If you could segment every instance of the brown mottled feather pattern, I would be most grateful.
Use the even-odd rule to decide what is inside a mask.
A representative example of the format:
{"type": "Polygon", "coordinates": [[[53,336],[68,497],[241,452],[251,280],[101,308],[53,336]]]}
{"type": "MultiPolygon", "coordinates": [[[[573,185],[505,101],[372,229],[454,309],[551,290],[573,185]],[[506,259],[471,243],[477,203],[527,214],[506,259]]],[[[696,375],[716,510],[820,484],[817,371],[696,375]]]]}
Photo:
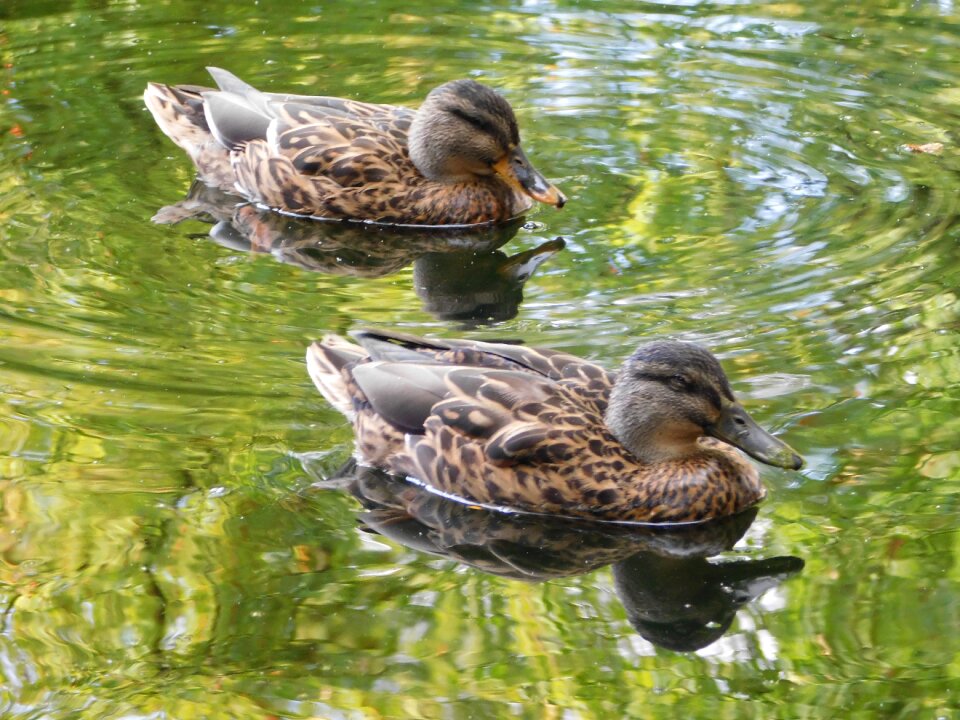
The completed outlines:
{"type": "Polygon", "coordinates": [[[154,83],[150,83],[144,96],[145,102],[163,132],[189,155],[205,183],[228,191],[233,190],[234,178],[229,151],[213,138],[204,115],[201,93],[210,89],[193,86],[181,86],[173,87],[154,83]]]}
{"type": "Polygon", "coordinates": [[[307,353],[312,375],[326,371],[335,374],[352,398],[359,454],[366,462],[414,477],[438,490],[480,503],[519,508],[527,511],[653,522],[702,520],[736,513],[758,502],[765,494],[756,469],[734,449],[710,438],[701,438],[702,456],[655,464],[641,464],[608,431],[603,414],[614,376],[593,364],[565,354],[524,347],[454,341],[437,346],[424,345],[414,348],[428,359],[452,366],[446,377],[450,395],[433,406],[420,434],[404,434],[375,413],[351,374],[351,364],[339,369],[323,368],[323,355],[314,349],[307,353]],[[518,368],[529,374],[525,382],[518,382],[518,368]],[[478,386],[477,372],[485,379],[478,386]]]}
{"type": "Polygon", "coordinates": [[[386,223],[435,225],[455,225],[505,221],[529,210],[534,202],[493,177],[480,177],[470,183],[444,183],[427,180],[414,165],[408,152],[407,137],[414,112],[407,108],[330,98],[316,98],[324,104],[311,107],[295,101],[270,105],[278,115],[267,138],[253,140],[228,151],[211,134],[203,110],[203,95],[211,90],[195,86],[172,86],[150,83],[144,100],[163,132],[188,153],[204,183],[241,195],[254,202],[302,215],[370,220],[386,223]]]}

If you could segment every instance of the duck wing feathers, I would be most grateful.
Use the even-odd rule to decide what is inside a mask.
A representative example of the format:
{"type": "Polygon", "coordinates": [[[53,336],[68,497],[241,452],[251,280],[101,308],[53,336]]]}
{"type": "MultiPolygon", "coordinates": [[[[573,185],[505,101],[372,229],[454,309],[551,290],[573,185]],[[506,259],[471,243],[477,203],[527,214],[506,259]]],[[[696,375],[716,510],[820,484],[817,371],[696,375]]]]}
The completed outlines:
{"type": "Polygon", "coordinates": [[[438,191],[420,175],[409,156],[406,138],[415,112],[407,108],[338,98],[261,92],[221,68],[208,68],[219,89],[190,85],[168,86],[151,82],[143,98],[163,131],[191,156],[204,181],[229,192],[239,192],[252,201],[294,212],[342,217],[380,217],[394,222],[408,211],[420,184],[420,201],[428,206],[438,191]],[[413,187],[414,196],[403,199],[397,199],[400,190],[409,193],[413,187]]]}
{"type": "Polygon", "coordinates": [[[355,128],[371,128],[390,134],[401,140],[405,138],[415,112],[407,108],[382,104],[366,103],[337,97],[271,93],[260,91],[223,69],[209,66],[208,70],[220,89],[194,88],[202,97],[208,122],[211,128],[225,146],[232,149],[247,141],[266,138],[269,127],[274,120],[278,122],[277,135],[288,129],[314,125],[322,125],[344,120],[353,122],[355,128]]]}
{"type": "MultiPolygon", "coordinates": [[[[405,435],[420,438],[408,440],[408,447],[417,447],[422,439],[426,445],[444,448],[454,447],[453,439],[475,443],[486,460],[503,468],[525,462],[556,463],[567,461],[575,454],[572,445],[589,434],[590,422],[583,416],[588,410],[559,382],[527,372],[425,363],[375,361],[356,365],[352,371],[353,378],[375,415],[405,435]]],[[[602,420],[597,416],[594,426],[602,429],[602,420]]]]}
{"type": "Polygon", "coordinates": [[[398,353],[402,350],[408,351],[402,357],[408,360],[422,362],[427,358],[436,363],[492,369],[517,370],[562,383],[570,393],[595,413],[601,415],[605,412],[610,391],[616,375],[599,365],[568,353],[512,343],[437,339],[426,339],[398,332],[379,330],[362,330],[350,333],[374,359],[400,359],[398,353]]]}

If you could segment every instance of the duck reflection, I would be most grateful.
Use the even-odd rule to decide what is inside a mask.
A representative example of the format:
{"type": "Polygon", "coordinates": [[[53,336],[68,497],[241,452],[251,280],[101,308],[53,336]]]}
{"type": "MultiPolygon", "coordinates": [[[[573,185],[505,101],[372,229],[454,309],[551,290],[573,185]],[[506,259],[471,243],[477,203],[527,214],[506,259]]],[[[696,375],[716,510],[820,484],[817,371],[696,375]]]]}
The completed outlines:
{"type": "Polygon", "coordinates": [[[458,321],[466,326],[503,321],[515,316],[522,301],[524,284],[541,264],[565,247],[563,239],[545,242],[535,248],[510,256],[498,249],[516,235],[523,224],[522,220],[476,228],[424,229],[342,221],[305,220],[259,209],[239,198],[196,181],[185,199],[158,211],[152,221],[162,224],[175,224],[191,219],[213,224],[208,236],[220,245],[235,250],[270,254],[277,260],[313,272],[367,278],[379,277],[394,273],[412,263],[415,289],[426,310],[440,319],[458,321]]]}
{"type": "MultiPolygon", "coordinates": [[[[710,645],[727,632],[738,610],[804,567],[804,560],[790,555],[758,560],[744,560],[712,563],[701,557],[675,558],[652,552],[640,552],[612,566],[615,588],[631,623],[640,635],[655,645],[678,652],[692,651],[710,645]]],[[[755,507],[748,513],[755,515],[755,507]]]]}
{"type": "Polygon", "coordinates": [[[692,651],[715,642],[728,630],[738,609],[803,568],[803,561],[796,557],[710,562],[705,558],[729,550],[743,536],[756,516],[756,507],[736,515],[698,524],[658,526],[603,522],[495,511],[451,500],[395,476],[350,461],[336,476],[363,506],[359,519],[364,529],[416,550],[445,557],[491,574],[535,582],[583,574],[612,563],[616,591],[638,633],[656,646],[676,651],[692,651]]]}

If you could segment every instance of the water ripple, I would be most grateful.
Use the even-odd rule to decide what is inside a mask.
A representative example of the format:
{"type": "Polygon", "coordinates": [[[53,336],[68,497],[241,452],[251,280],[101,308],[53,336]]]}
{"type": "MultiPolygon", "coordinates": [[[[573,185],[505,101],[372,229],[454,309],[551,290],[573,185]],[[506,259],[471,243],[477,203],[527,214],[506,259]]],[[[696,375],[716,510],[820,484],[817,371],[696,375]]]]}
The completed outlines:
{"type": "Polygon", "coordinates": [[[873,5],[723,1],[480,4],[443,0],[430,10],[372,0],[303,6],[288,14],[241,3],[215,8],[175,0],[154,4],[109,3],[78,9],[19,3],[0,11],[0,509],[0,586],[5,612],[0,648],[1,712],[13,716],[148,714],[160,707],[197,715],[198,695],[224,702],[222,717],[365,708],[385,716],[426,715],[469,713],[522,713],[522,703],[596,717],[630,717],[662,695],[674,715],[691,716],[731,697],[750,697],[761,715],[817,714],[826,691],[832,708],[920,715],[944,706],[954,653],[940,637],[954,623],[959,411],[955,388],[960,384],[956,127],[960,112],[957,10],[948,1],[873,5]],[[470,335],[517,339],[583,354],[614,367],[643,337],[662,335],[704,342],[717,352],[752,413],[797,446],[810,463],[802,475],[764,471],[771,496],[743,552],[780,551],[809,559],[804,575],[742,614],[728,638],[700,656],[662,655],[634,633],[611,600],[609,574],[540,587],[507,585],[380,543],[360,542],[345,496],[304,505],[298,453],[317,452],[329,472],[350,452],[351,430],[315,394],[303,369],[303,347],[317,335],[374,324],[448,336],[466,332],[424,311],[410,268],[377,279],[323,275],[208,240],[208,225],[154,226],[154,211],[183,197],[193,175],[188,163],[154,126],[139,100],[145,81],[205,82],[205,65],[225,65],[257,85],[415,105],[434,84],[456,77],[476,77],[500,88],[515,106],[528,153],[572,198],[564,211],[540,210],[536,227],[511,240],[514,251],[562,234],[568,245],[528,282],[518,316],[470,335]],[[445,683],[452,662],[468,667],[469,685],[445,683]],[[85,709],[75,705],[78,686],[99,692],[85,709]]]}

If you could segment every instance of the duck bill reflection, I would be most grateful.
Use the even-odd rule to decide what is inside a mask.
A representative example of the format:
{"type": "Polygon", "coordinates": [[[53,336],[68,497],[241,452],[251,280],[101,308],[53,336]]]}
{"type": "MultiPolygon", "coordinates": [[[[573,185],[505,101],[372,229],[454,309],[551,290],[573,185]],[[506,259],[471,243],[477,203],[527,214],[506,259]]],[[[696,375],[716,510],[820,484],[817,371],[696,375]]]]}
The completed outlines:
{"type": "Polygon", "coordinates": [[[493,170],[511,186],[538,201],[560,208],[566,203],[566,197],[538,171],[534,168],[521,148],[518,146],[493,165],[493,170]]]}
{"type": "Polygon", "coordinates": [[[794,450],[759,426],[747,412],[737,403],[731,403],[725,406],[718,421],[708,430],[708,434],[721,440],[743,451],[758,461],[777,467],[796,470],[803,466],[804,461],[794,450]]]}

